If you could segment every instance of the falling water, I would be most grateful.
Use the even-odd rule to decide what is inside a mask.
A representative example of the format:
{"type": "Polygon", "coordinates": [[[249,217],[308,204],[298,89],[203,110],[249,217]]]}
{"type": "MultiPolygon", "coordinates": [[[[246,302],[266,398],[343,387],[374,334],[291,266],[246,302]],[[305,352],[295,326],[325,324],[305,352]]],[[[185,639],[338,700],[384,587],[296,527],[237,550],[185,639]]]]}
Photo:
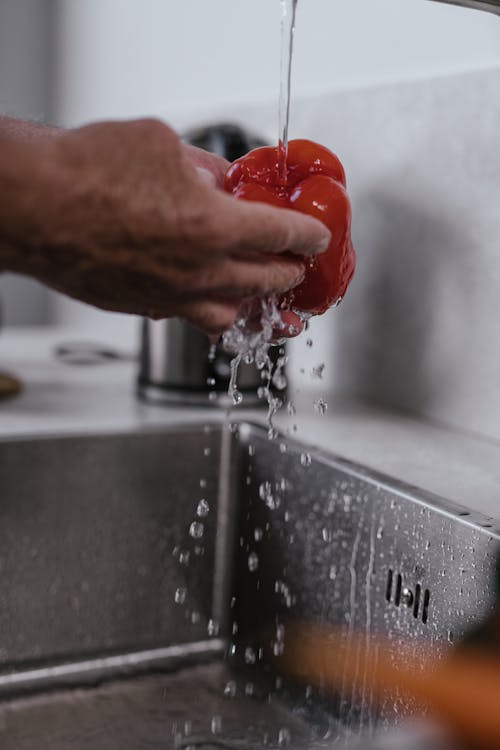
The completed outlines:
{"type": "Polygon", "coordinates": [[[282,16],[281,30],[282,35],[281,52],[281,76],[279,112],[278,169],[281,184],[286,185],[287,179],[287,164],[291,99],[291,90],[293,55],[298,0],[281,0],[282,16]]]}

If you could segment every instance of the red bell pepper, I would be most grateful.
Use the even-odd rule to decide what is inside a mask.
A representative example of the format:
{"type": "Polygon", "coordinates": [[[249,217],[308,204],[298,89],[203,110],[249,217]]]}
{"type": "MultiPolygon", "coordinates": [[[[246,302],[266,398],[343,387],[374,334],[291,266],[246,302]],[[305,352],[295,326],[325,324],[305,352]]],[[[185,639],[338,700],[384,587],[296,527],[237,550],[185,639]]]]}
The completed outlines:
{"type": "Polygon", "coordinates": [[[311,215],[323,222],[331,230],[332,238],[326,252],[312,259],[307,259],[306,277],[300,285],[280,299],[280,307],[316,315],[324,312],[343,297],[354,273],[356,258],[351,239],[351,207],[346,191],[345,172],[339,159],[327,148],[306,140],[294,140],[289,143],[285,180],[280,174],[280,152],[278,148],[268,147],[256,149],[232,164],[225,177],[225,189],[239,199],[261,202],[293,209],[311,215]]]}

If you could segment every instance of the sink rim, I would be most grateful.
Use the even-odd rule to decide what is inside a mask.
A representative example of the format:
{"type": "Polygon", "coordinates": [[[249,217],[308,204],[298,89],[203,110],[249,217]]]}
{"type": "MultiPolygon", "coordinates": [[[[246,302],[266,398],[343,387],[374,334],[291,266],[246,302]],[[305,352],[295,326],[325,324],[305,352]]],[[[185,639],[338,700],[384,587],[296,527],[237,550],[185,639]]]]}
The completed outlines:
{"type": "MultiPolygon", "coordinates": [[[[349,459],[337,453],[331,452],[312,443],[287,435],[278,429],[276,441],[285,441],[294,452],[299,452],[306,448],[311,457],[321,461],[332,468],[344,471],[353,477],[373,483],[385,490],[394,492],[402,498],[434,511],[490,536],[500,542],[500,515],[496,518],[474,510],[454,500],[428,490],[357,461],[349,459]]],[[[134,429],[77,430],[19,435],[0,435],[0,445],[78,439],[139,438],[143,435],[160,435],[164,433],[180,432],[185,433],[198,432],[206,427],[234,435],[229,425],[236,425],[238,434],[248,440],[250,435],[257,433],[260,439],[268,440],[266,423],[253,418],[237,417],[228,421],[226,413],[209,412],[206,419],[200,419],[199,415],[186,415],[186,420],[181,422],[176,416],[172,421],[153,424],[143,424],[134,429]]]]}

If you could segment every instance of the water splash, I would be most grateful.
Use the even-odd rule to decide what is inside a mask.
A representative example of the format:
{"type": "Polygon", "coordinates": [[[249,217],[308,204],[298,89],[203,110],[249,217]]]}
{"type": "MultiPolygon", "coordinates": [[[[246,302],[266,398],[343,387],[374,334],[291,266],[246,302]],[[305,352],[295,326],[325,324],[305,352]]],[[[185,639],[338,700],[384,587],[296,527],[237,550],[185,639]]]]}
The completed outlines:
{"type": "Polygon", "coordinates": [[[328,407],[326,400],[322,398],[317,398],[313,403],[314,409],[316,413],[322,416],[326,414],[328,407]]]}
{"type": "Polygon", "coordinates": [[[275,415],[283,404],[283,399],[276,395],[276,391],[283,391],[288,387],[284,369],[287,363],[287,358],[283,350],[276,359],[272,357],[272,348],[282,347],[286,338],[298,332],[293,325],[284,321],[281,314],[277,297],[270,296],[259,300],[249,301],[242,306],[235,324],[223,335],[223,343],[225,350],[234,355],[231,364],[231,377],[228,392],[232,405],[240,405],[244,399],[237,386],[238,373],[241,363],[254,364],[260,372],[262,384],[257,391],[258,397],[268,403],[267,421],[269,438],[274,439],[277,435],[273,422],[275,415]]]}

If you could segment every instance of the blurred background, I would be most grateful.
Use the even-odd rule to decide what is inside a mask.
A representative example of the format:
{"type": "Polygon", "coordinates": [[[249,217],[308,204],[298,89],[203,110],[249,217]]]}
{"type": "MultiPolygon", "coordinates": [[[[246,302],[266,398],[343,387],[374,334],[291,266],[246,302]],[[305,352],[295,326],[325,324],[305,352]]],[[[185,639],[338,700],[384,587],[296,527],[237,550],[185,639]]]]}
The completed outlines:
{"type": "MultiPolygon", "coordinates": [[[[316,139],[337,150],[349,175],[354,212],[354,236],[359,258],[358,276],[343,307],[314,324],[316,359],[337,363],[326,386],[499,436],[500,394],[500,358],[491,346],[500,312],[500,218],[497,211],[500,162],[497,133],[500,120],[500,20],[494,16],[422,0],[299,0],[291,134],[316,139]],[[482,402],[478,403],[479,378],[482,402]]],[[[277,103],[279,83],[280,0],[18,0],[0,0],[0,112],[72,127],[95,119],[160,116],[182,132],[185,128],[223,120],[238,122],[273,142],[277,137],[277,103]]],[[[137,336],[136,321],[125,316],[105,314],[62,297],[28,280],[5,275],[0,280],[3,321],[9,325],[61,325],[85,328],[129,340],[137,336]]]]}

